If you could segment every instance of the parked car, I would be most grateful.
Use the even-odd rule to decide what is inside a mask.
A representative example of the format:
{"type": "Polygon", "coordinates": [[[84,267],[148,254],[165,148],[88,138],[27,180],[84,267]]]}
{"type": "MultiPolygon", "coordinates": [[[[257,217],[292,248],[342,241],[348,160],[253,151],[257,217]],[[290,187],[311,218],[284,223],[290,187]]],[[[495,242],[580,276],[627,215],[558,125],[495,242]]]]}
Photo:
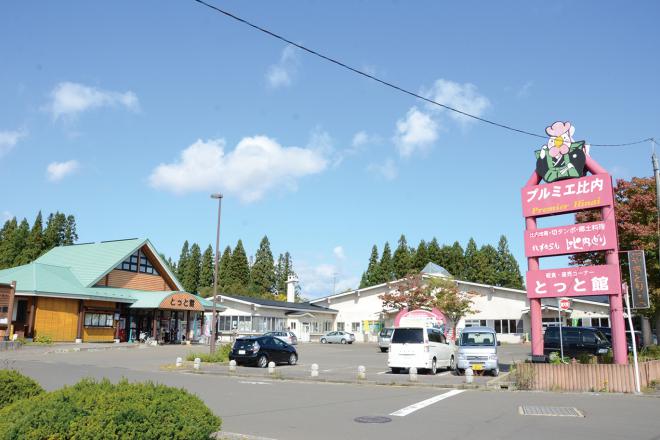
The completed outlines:
{"type": "MultiPolygon", "coordinates": [[[[607,353],[611,348],[611,344],[607,337],[598,329],[591,327],[561,327],[564,356],[576,357],[582,354],[601,355],[607,353]]],[[[560,352],[560,345],[559,326],[548,326],[544,335],[544,353],[546,356],[553,352],[560,352]]]]}
{"type": "Polygon", "coordinates": [[[295,347],[277,338],[270,336],[257,336],[255,337],[240,337],[234,342],[231,353],[229,355],[229,360],[235,360],[237,364],[254,365],[263,368],[267,366],[269,362],[282,363],[287,363],[294,366],[298,360],[298,355],[295,347]]]}
{"type": "MultiPolygon", "coordinates": [[[[611,344],[612,341],[612,336],[611,327],[593,327],[603,333],[611,344]]],[[[632,352],[632,335],[629,329],[626,332],[627,348],[628,352],[632,352]]],[[[642,337],[641,332],[635,331],[636,338],[635,340],[638,351],[642,345],[642,337]]]]}
{"type": "Polygon", "coordinates": [[[291,345],[297,345],[297,336],[291,331],[276,331],[272,332],[268,332],[263,335],[266,336],[272,336],[277,338],[291,345]]]}
{"type": "Polygon", "coordinates": [[[500,344],[496,337],[496,333],[494,329],[487,327],[466,327],[462,332],[459,338],[456,367],[459,375],[464,373],[467,368],[471,368],[475,371],[484,371],[489,372],[494,376],[499,375],[499,366],[498,361],[497,348],[500,344]]]}
{"type": "Polygon", "coordinates": [[[331,343],[352,344],[355,340],[355,334],[343,331],[331,331],[333,332],[328,332],[321,337],[320,342],[324,344],[327,343],[331,343]]]}
{"type": "Polygon", "coordinates": [[[420,371],[424,370],[435,375],[439,367],[454,369],[455,365],[456,352],[454,344],[448,341],[440,329],[434,328],[410,327],[399,327],[394,329],[389,347],[388,366],[395,375],[402,370],[414,367],[420,371]]]}
{"type": "Polygon", "coordinates": [[[381,352],[387,352],[389,348],[391,340],[392,335],[394,330],[393,328],[383,328],[380,332],[378,336],[378,344],[381,352]]]}

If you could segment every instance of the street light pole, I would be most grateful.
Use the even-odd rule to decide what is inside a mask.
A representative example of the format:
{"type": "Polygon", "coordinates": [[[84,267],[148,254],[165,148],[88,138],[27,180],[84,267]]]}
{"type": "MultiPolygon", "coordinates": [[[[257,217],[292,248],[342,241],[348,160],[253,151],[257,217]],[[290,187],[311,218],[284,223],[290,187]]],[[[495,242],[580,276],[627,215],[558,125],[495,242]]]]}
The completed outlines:
{"type": "Polygon", "coordinates": [[[218,200],[218,213],[217,220],[216,243],[215,250],[214,273],[213,298],[212,305],[212,313],[211,326],[212,324],[210,347],[210,352],[212,355],[215,351],[217,336],[217,324],[216,307],[217,295],[218,273],[219,251],[220,224],[221,214],[221,203],[223,195],[219,193],[214,193],[210,197],[218,200]]]}

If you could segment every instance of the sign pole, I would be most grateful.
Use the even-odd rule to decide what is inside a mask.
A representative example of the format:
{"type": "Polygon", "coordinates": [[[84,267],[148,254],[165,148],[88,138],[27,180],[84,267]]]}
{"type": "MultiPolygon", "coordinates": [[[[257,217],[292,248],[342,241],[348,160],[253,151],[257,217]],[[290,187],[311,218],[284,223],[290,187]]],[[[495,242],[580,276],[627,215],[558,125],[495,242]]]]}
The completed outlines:
{"type": "Polygon", "coordinates": [[[628,323],[631,330],[631,336],[633,352],[633,356],[635,375],[635,383],[636,393],[641,394],[640,383],[639,366],[638,362],[636,342],[636,338],[632,322],[632,317],[630,305],[630,301],[628,291],[628,287],[626,283],[623,283],[622,288],[623,286],[624,297],[627,310],[628,319],[628,323]]]}
{"type": "Polygon", "coordinates": [[[559,319],[559,327],[560,349],[560,358],[562,363],[564,362],[563,341],[562,327],[561,306],[561,302],[562,298],[558,297],[557,299],[557,303],[559,319]]]}

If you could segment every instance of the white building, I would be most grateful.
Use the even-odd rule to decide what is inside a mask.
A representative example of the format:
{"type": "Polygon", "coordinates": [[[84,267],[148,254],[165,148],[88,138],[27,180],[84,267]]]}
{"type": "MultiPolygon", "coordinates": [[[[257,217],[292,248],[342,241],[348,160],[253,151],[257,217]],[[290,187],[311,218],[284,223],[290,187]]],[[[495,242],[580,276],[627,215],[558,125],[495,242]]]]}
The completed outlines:
{"type": "MultiPolygon", "coordinates": [[[[287,282],[287,302],[233,295],[217,295],[216,299],[224,309],[218,315],[218,330],[221,340],[228,341],[235,332],[241,335],[254,335],[272,331],[283,331],[289,329],[295,333],[300,341],[304,342],[320,340],[321,335],[335,328],[335,319],[337,311],[323,306],[309,303],[295,303],[295,284],[298,280],[291,276],[287,282]]],[[[210,322],[211,314],[207,314],[207,322],[210,322]]]]}
{"type": "MultiPolygon", "coordinates": [[[[459,330],[467,326],[485,325],[494,328],[503,342],[517,343],[529,338],[530,321],[529,316],[529,303],[524,290],[506,288],[461,281],[457,281],[461,291],[477,293],[473,298],[474,308],[477,312],[462,319],[457,326],[459,330]]],[[[380,296],[388,291],[388,283],[349,291],[312,300],[311,305],[319,306],[336,311],[333,330],[346,330],[355,333],[357,341],[375,341],[381,328],[392,326],[398,310],[384,311],[380,296]]],[[[579,299],[572,299],[571,309],[561,314],[565,325],[588,326],[609,326],[609,304],[579,299]]],[[[543,300],[542,318],[545,325],[556,323],[558,318],[556,299],[543,300]]],[[[430,262],[422,271],[423,276],[450,276],[446,270],[430,262]]]]}

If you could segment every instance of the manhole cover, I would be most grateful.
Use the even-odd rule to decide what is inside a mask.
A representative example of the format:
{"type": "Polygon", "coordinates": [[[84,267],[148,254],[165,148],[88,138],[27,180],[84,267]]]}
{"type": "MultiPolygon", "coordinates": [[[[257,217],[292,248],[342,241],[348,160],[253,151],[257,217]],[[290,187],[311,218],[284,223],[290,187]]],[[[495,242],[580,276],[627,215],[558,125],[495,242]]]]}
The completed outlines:
{"type": "Polygon", "coordinates": [[[388,417],[378,416],[361,416],[356,418],[355,417],[354,421],[360,423],[386,423],[391,422],[392,419],[388,417]]]}
{"type": "Polygon", "coordinates": [[[575,417],[585,417],[577,408],[573,407],[560,407],[542,406],[526,405],[519,407],[519,412],[521,415],[544,416],[552,416],[575,417]]]}

